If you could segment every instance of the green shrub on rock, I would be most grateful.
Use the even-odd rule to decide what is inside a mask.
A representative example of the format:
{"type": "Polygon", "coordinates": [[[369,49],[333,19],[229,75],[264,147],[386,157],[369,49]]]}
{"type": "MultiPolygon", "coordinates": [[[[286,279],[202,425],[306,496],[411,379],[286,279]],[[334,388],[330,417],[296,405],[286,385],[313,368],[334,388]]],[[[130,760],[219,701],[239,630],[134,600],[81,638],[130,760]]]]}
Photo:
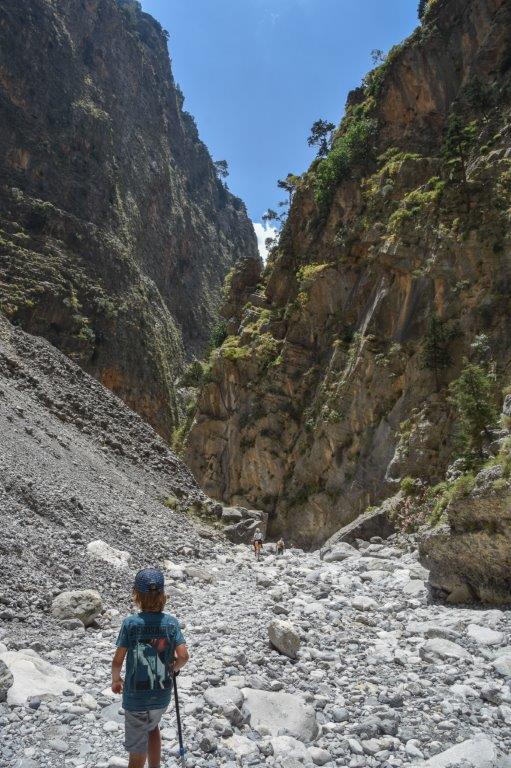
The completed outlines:
{"type": "Polygon", "coordinates": [[[493,376],[481,365],[467,362],[459,378],[452,382],[449,388],[450,392],[450,401],[456,407],[459,418],[459,428],[461,439],[466,450],[481,454],[484,443],[491,437],[490,430],[497,426],[499,417],[495,395],[495,382],[493,376]]]}
{"type": "Polygon", "coordinates": [[[334,140],[332,150],[318,165],[315,172],[315,198],[319,208],[327,208],[331,202],[337,186],[340,182],[349,178],[353,167],[371,154],[371,141],[377,129],[377,120],[366,117],[352,119],[343,133],[334,140]]]}

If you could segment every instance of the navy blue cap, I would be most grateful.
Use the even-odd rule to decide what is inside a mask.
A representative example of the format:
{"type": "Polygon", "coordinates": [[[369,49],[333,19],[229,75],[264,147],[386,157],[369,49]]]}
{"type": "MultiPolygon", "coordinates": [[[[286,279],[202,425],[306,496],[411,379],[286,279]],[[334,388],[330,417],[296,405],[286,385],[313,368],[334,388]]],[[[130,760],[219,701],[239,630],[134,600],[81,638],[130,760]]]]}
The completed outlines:
{"type": "Polygon", "coordinates": [[[164,592],[164,575],[158,568],[149,567],[139,571],[136,575],[134,585],[135,589],[141,593],[158,592],[164,592]]]}

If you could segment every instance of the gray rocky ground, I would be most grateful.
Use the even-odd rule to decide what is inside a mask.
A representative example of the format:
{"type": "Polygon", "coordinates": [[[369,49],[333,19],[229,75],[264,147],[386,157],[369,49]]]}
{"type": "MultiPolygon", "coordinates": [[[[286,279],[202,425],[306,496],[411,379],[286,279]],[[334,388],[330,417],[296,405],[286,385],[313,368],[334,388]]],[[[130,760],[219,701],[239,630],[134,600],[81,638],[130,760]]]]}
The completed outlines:
{"type": "MultiPolygon", "coordinates": [[[[179,678],[189,766],[277,766],[322,765],[355,768],[410,765],[446,766],[452,762],[441,754],[454,747],[453,765],[502,766],[511,747],[511,648],[509,644],[510,614],[500,611],[428,605],[424,571],[409,540],[364,543],[350,552],[344,543],[338,560],[324,561],[317,554],[290,551],[280,559],[268,552],[256,563],[247,547],[203,539],[196,548],[168,560],[170,607],[183,623],[192,661],[179,678]],[[301,643],[295,660],[269,646],[268,627],[273,620],[284,622],[279,629],[297,633],[301,643]]],[[[8,768],[124,766],[120,701],[109,692],[109,662],[122,615],[131,609],[126,593],[133,569],[97,560],[95,565],[105,584],[116,583],[95,626],[85,630],[77,622],[66,624],[38,612],[24,622],[11,621],[3,624],[0,656],[14,669],[15,689],[29,695],[25,703],[0,704],[3,734],[0,762],[8,768]],[[55,696],[32,696],[39,678],[24,667],[16,673],[13,650],[28,647],[24,661],[42,667],[36,656],[69,672],[67,689],[55,696]]],[[[175,764],[176,736],[173,710],[164,719],[165,766],[175,764]]],[[[55,681],[55,669],[46,670],[55,681]]]]}
{"type": "MultiPolygon", "coordinates": [[[[209,504],[186,469],[153,432],[123,404],[46,343],[0,322],[0,768],[104,768],[124,766],[120,701],[109,692],[109,666],[120,621],[131,608],[129,596],[134,573],[142,564],[157,564],[166,570],[169,606],[183,624],[192,661],[179,678],[189,766],[265,766],[277,768],[317,765],[369,768],[400,766],[510,768],[506,756],[511,748],[511,615],[503,610],[478,610],[429,604],[425,580],[428,574],[419,564],[413,539],[394,536],[386,541],[334,541],[320,553],[288,552],[280,560],[268,548],[257,563],[247,546],[227,541],[217,529],[195,519],[209,504]]],[[[176,740],[173,710],[164,719],[165,766],[175,764],[176,740]]]]}

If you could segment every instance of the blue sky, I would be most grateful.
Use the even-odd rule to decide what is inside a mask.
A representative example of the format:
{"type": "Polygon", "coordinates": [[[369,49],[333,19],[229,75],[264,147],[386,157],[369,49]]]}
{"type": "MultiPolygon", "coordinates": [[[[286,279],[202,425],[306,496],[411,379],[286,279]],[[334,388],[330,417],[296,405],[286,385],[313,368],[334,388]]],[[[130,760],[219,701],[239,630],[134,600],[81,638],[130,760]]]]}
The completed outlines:
{"type": "Polygon", "coordinates": [[[185,94],[185,107],[196,119],[201,137],[208,146],[214,159],[227,159],[230,169],[229,188],[243,199],[254,222],[260,222],[262,213],[269,207],[276,208],[283,195],[276,187],[276,181],[291,172],[302,173],[315,155],[306,145],[310,126],[319,117],[338,123],[342,116],[348,91],[358,85],[366,72],[372,67],[370,52],[377,48],[385,51],[411,33],[417,24],[417,0],[142,0],[143,9],[155,16],[170,33],[169,43],[175,78],[185,94]]]}

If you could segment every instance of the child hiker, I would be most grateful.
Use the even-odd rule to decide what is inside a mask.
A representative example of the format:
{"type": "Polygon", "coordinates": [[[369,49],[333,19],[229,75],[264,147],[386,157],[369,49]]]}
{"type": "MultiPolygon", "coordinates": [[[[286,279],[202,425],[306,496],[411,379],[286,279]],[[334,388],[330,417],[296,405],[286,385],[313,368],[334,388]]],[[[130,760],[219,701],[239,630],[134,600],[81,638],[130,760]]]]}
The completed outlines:
{"type": "Polygon", "coordinates": [[[188,661],[188,652],[177,618],[162,612],[166,602],[163,573],[155,568],[145,568],[136,574],[133,590],[133,599],[141,611],[124,619],[116,644],[117,649],[112,662],[112,692],[124,694],[122,701],[125,712],[125,746],[129,754],[129,768],[144,768],[147,758],[149,768],[161,768],[161,740],[159,723],[170,702],[174,676],[188,661]],[[121,679],[121,670],[126,656],[125,680],[121,679]]]}

